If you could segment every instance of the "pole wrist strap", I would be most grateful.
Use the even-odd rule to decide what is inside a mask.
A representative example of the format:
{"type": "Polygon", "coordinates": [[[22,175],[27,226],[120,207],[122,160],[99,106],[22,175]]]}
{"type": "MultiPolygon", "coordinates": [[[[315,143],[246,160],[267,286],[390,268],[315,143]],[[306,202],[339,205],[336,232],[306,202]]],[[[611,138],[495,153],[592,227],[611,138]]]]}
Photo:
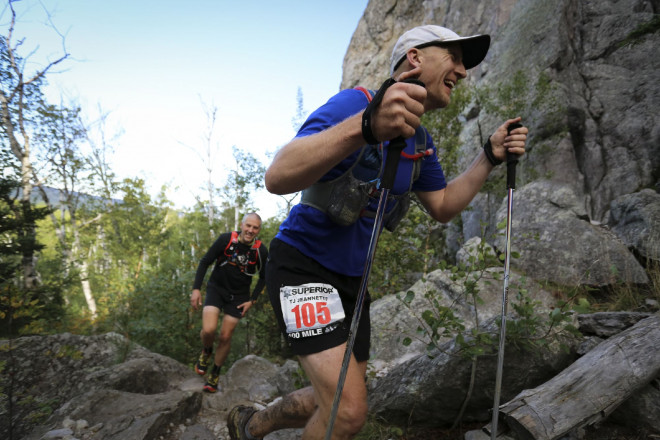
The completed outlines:
{"type": "Polygon", "coordinates": [[[393,84],[397,82],[393,79],[389,77],[382,85],[374,97],[369,103],[363,113],[362,118],[362,136],[369,145],[375,145],[381,143],[375,137],[372,130],[371,121],[372,114],[374,110],[381,102],[386,90],[393,84]]]}
{"type": "Polygon", "coordinates": [[[492,145],[489,137],[486,143],[484,144],[483,149],[487,159],[494,166],[500,165],[503,161],[496,158],[493,153],[492,149],[492,145]]]}

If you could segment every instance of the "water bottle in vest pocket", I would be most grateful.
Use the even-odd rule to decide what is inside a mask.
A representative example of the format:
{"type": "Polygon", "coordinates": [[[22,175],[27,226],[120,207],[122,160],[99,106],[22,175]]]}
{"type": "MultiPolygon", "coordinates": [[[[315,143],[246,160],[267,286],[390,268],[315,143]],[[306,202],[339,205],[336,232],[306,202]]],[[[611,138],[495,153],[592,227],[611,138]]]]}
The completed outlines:
{"type": "Polygon", "coordinates": [[[384,216],[384,227],[390,232],[394,231],[400,222],[405,216],[408,211],[410,207],[411,201],[409,193],[405,193],[402,197],[398,198],[395,205],[393,209],[384,216]]]}
{"type": "Polygon", "coordinates": [[[333,222],[343,226],[347,226],[356,222],[360,216],[364,208],[368,206],[371,192],[376,190],[377,181],[364,182],[354,177],[351,172],[347,172],[334,182],[332,190],[329,196],[326,213],[333,222]]]}

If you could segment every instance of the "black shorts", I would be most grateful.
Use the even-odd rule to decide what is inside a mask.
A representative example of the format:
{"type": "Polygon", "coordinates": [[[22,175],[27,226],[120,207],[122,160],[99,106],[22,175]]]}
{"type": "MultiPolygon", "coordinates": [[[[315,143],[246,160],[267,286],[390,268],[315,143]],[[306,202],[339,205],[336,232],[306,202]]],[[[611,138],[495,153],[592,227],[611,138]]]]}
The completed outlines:
{"type": "MultiPolygon", "coordinates": [[[[279,239],[273,239],[269,248],[269,259],[266,269],[266,282],[268,294],[281,330],[294,354],[301,355],[316,353],[342,344],[347,341],[362,277],[351,277],[333,272],[279,239]]],[[[370,296],[366,291],[352,353],[358,361],[368,361],[370,346],[370,320],[369,316],[370,296]]]]}
{"type": "Polygon", "coordinates": [[[226,314],[241,319],[242,317],[242,310],[237,307],[239,305],[250,300],[249,293],[241,295],[234,295],[230,294],[216,285],[212,281],[207,284],[204,306],[213,306],[221,310],[226,314]]]}

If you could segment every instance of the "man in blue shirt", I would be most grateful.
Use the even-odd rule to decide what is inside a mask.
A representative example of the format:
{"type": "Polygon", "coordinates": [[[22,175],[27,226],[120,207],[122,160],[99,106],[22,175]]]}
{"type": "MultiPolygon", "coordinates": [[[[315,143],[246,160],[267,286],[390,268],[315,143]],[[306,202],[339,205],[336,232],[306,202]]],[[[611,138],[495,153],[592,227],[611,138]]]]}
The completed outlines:
{"type": "MultiPolygon", "coordinates": [[[[286,194],[303,190],[302,202],[294,207],[271,243],[266,277],[268,293],[282,331],[309,378],[312,386],[287,395],[276,404],[261,411],[245,406],[234,407],[227,416],[231,439],[258,439],[277,429],[304,427],[303,439],[323,439],[326,432],[373,228],[377,197],[371,193],[388,153],[388,140],[402,137],[407,139],[385,211],[391,213],[404,203],[407,192],[414,192],[431,216],[439,222],[448,222],[465,208],[479,191],[494,166],[504,160],[507,151],[520,155],[524,153],[528,130],[524,126],[507,133],[508,125],[521,121],[518,117],[505,121],[490,137],[484,148],[462,174],[447,183],[437,158],[432,139],[420,126],[420,118],[425,112],[446,107],[450,102],[452,90],[487,54],[490,36],[460,37],[450,29],[427,24],[410,30],[400,37],[393,49],[390,74],[393,80],[382,96],[382,100],[368,115],[365,111],[371,96],[358,89],[342,90],[311,115],[293,140],[279,150],[265,176],[266,188],[274,194],[286,194]],[[420,154],[418,146],[420,137],[431,154],[420,154]],[[420,80],[425,86],[402,82],[412,78],[420,80]]],[[[369,299],[366,295],[332,435],[332,439],[350,439],[360,431],[367,418],[367,393],[365,380],[370,338],[369,299]]]]}

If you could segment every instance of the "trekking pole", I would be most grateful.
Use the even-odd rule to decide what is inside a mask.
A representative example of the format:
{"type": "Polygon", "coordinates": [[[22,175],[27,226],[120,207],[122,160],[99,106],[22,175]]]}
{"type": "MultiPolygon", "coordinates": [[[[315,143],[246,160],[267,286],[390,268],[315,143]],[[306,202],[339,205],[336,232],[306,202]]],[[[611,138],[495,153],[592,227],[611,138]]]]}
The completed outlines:
{"type": "MultiPolygon", "coordinates": [[[[379,185],[381,192],[376,213],[366,260],[356,302],[342,364],[326,433],[325,440],[331,439],[334,424],[336,417],[351,356],[368,284],[368,280],[382,224],[389,193],[393,186],[401,153],[406,144],[404,137],[398,137],[388,143],[388,150],[382,177],[379,185]]],[[[415,79],[403,80],[423,86],[425,85],[420,81],[415,79]]]]}
{"type": "MultiPolygon", "coordinates": [[[[511,245],[511,231],[513,200],[513,192],[515,189],[515,179],[516,168],[518,161],[518,156],[507,151],[506,155],[507,161],[507,217],[506,230],[505,253],[504,285],[502,299],[501,323],[496,378],[494,401],[491,428],[491,440],[495,440],[497,436],[500,396],[503,366],[504,348],[506,329],[506,317],[508,301],[507,297],[508,293],[509,276],[511,245]]],[[[521,127],[521,124],[513,123],[506,128],[509,134],[513,129],[521,127]]]]}

